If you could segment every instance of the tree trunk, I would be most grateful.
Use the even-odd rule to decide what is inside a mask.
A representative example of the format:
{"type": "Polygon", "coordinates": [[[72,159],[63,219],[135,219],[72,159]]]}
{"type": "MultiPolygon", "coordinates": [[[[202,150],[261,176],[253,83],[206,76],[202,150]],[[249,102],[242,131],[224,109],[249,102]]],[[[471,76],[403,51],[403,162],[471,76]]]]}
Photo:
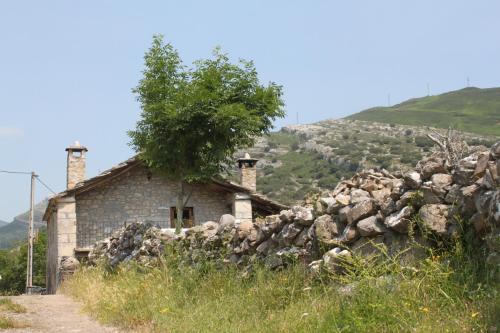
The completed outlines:
{"type": "Polygon", "coordinates": [[[176,228],[175,232],[176,234],[180,234],[182,229],[183,221],[184,200],[184,185],[182,179],[179,183],[179,189],[177,197],[176,210],[177,217],[176,222],[176,228]]]}

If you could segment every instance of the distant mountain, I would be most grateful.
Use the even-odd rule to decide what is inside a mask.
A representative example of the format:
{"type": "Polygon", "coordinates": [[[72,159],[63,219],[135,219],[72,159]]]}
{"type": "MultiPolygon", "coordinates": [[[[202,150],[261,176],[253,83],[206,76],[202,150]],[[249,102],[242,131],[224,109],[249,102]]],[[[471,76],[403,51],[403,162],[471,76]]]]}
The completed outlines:
{"type": "MultiPolygon", "coordinates": [[[[15,217],[12,222],[4,225],[0,225],[0,249],[5,248],[9,248],[26,239],[27,239],[28,226],[29,216],[29,210],[15,217]]],[[[45,223],[42,222],[43,215],[48,203],[48,200],[44,200],[36,205],[35,204],[34,221],[34,229],[38,230],[45,227],[45,223]]]]}
{"type": "Polygon", "coordinates": [[[347,119],[359,120],[408,125],[425,126],[431,126],[441,128],[447,128],[451,126],[456,129],[464,131],[486,135],[500,136],[500,88],[490,88],[484,89],[471,87],[438,95],[411,99],[399,104],[389,107],[376,107],[365,110],[347,117],[347,119]]]}
{"type": "Polygon", "coordinates": [[[0,221],[0,228],[5,225],[9,223],[1,220],[0,221]]]}

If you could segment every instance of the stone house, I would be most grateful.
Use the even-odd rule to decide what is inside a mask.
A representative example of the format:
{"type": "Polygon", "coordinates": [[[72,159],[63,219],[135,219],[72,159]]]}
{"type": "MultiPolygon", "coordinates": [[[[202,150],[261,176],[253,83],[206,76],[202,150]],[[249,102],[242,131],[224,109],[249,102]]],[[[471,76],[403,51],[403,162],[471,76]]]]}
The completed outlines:
{"type": "MultiPolygon", "coordinates": [[[[147,221],[161,228],[174,227],[176,215],[175,207],[178,184],[165,178],[146,167],[136,156],[90,179],[85,179],[85,172],[87,148],[76,142],[67,149],[67,189],[50,199],[43,219],[47,224],[48,241],[47,260],[47,288],[49,293],[55,293],[61,279],[61,261],[68,257],[85,258],[96,241],[104,239],[128,223],[139,221],[147,221]]],[[[247,155],[237,161],[240,174],[240,184],[214,178],[210,182],[186,185],[187,191],[191,193],[183,213],[184,225],[188,227],[208,221],[218,221],[222,214],[233,214],[238,222],[250,220],[257,216],[265,216],[276,213],[287,207],[256,193],[256,160],[247,155]]]]}

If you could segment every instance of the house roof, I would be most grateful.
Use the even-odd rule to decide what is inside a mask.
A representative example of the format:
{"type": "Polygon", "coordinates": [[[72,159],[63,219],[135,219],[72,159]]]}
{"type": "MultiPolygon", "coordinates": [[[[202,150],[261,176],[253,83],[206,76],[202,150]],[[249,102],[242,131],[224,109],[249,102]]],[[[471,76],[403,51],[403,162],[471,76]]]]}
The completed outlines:
{"type": "MultiPolygon", "coordinates": [[[[144,166],[143,162],[139,160],[137,155],[103,172],[96,176],[83,181],[76,184],[74,188],[61,192],[50,198],[43,219],[44,221],[48,221],[51,213],[58,199],[86,192],[95,188],[112,180],[134,168],[140,166],[144,166]]],[[[272,211],[277,211],[289,208],[287,206],[272,200],[259,193],[235,183],[225,180],[212,178],[210,183],[226,191],[234,193],[244,193],[249,195],[253,204],[262,209],[272,211]]]]}

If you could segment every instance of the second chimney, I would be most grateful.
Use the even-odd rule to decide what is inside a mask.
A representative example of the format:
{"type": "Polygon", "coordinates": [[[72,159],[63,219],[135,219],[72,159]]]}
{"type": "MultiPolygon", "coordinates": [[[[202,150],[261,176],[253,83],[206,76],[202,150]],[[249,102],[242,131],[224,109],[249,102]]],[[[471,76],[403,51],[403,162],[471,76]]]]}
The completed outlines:
{"type": "Polygon", "coordinates": [[[67,155],[67,189],[69,190],[75,188],[76,184],[84,180],[85,180],[86,158],[85,154],[89,150],[83,146],[76,140],[75,143],[67,148],[66,147],[67,155]]]}
{"type": "Polygon", "coordinates": [[[245,157],[238,159],[238,166],[240,170],[240,184],[244,187],[248,188],[255,192],[256,190],[256,166],[258,159],[251,158],[249,154],[245,152],[245,157]]]}

